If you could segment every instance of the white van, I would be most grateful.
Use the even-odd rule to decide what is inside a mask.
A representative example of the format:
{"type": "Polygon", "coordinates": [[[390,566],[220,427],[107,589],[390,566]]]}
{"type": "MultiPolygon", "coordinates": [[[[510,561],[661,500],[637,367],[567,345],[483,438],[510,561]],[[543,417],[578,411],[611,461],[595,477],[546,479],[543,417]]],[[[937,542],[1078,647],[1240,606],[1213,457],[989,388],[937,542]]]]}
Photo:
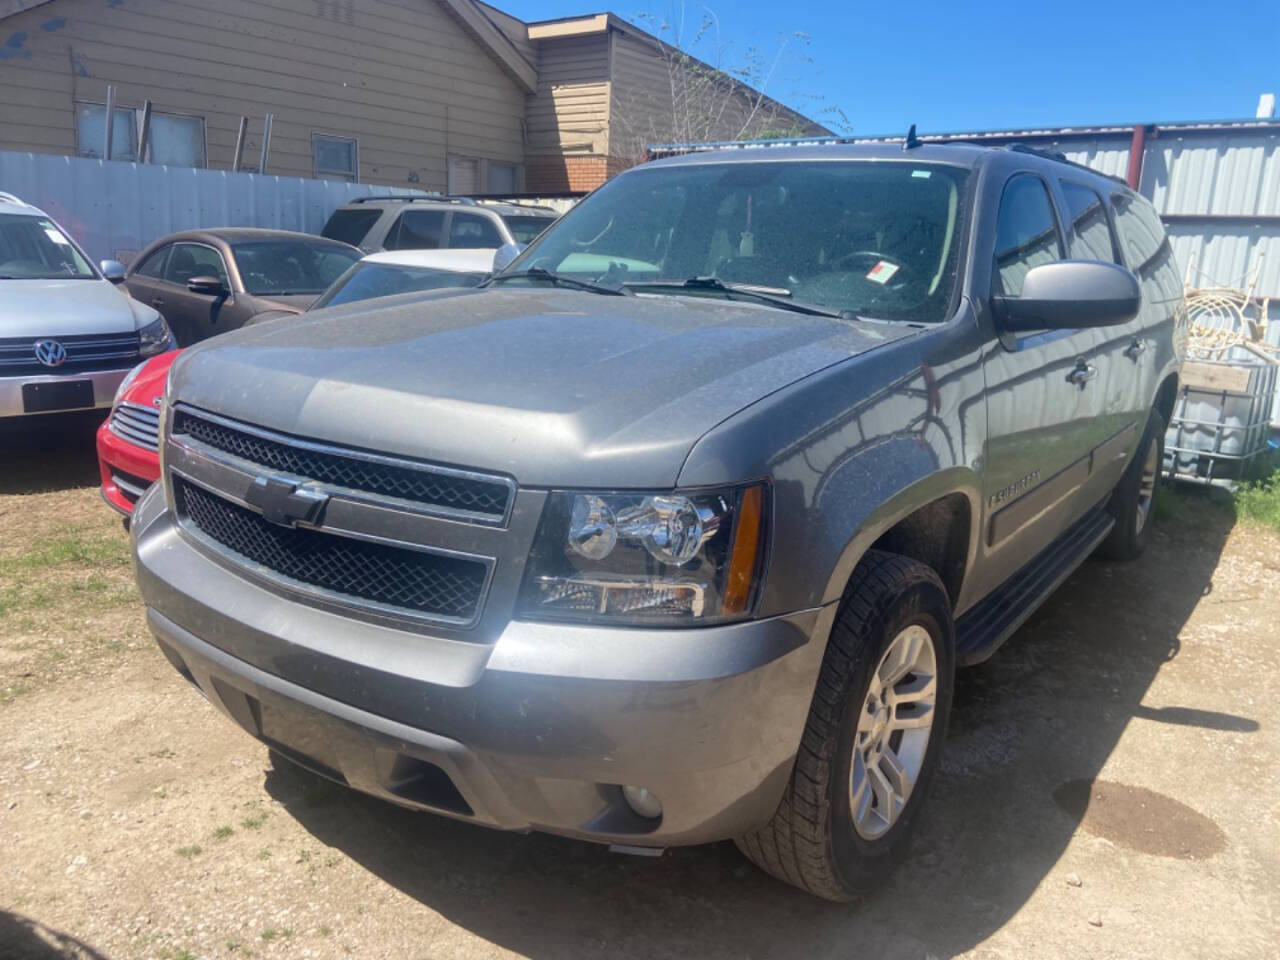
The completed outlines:
{"type": "Polygon", "coordinates": [[[111,406],[118,385],[133,366],[174,346],[167,324],[155,309],[134,300],[114,286],[124,279],[124,266],[109,259],[96,268],[76,243],[44,212],[7,193],[0,193],[0,418],[111,406]]]}

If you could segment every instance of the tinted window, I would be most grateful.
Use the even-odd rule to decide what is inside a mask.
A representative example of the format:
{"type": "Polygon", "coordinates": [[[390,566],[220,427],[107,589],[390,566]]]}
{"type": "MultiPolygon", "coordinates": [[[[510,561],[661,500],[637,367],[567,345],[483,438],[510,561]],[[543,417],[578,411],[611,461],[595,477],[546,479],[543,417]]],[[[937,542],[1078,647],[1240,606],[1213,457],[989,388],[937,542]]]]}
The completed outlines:
{"type": "Polygon", "coordinates": [[[159,279],[163,278],[167,256],[172,249],[172,245],[166,245],[151,254],[134,272],[139,275],[159,279]]]}
{"type": "Polygon", "coordinates": [[[1120,263],[1114,244],[1105,206],[1101,197],[1091,188],[1071,182],[1061,182],[1071,220],[1071,259],[1095,260],[1120,263]]]}
{"type": "Polygon", "coordinates": [[[95,279],[97,275],[85,259],[71,242],[52,221],[44,217],[13,214],[0,214],[0,279],[95,279]]]}
{"type": "Polygon", "coordinates": [[[390,236],[391,240],[387,245],[389,249],[438,249],[442,244],[444,212],[436,210],[406,210],[401,216],[397,227],[393,228],[390,236]]]}
{"type": "Polygon", "coordinates": [[[454,213],[451,223],[449,244],[450,248],[496,248],[502,245],[503,240],[494,224],[487,218],[470,214],[454,213]]]}
{"type": "Polygon", "coordinates": [[[613,179],[560,218],[536,240],[511,269],[541,267],[604,282],[623,282],[646,292],[671,292],[670,288],[644,287],[645,283],[714,276],[728,282],[767,287],[798,300],[878,318],[940,323],[949,316],[965,210],[964,169],[939,164],[823,161],[763,163],[712,163],[662,169],[638,169],[613,179]]]}
{"type": "Polygon", "coordinates": [[[529,215],[508,215],[501,217],[517,243],[527,244],[531,242],[554,221],[554,217],[529,215]]]}
{"type": "Polygon", "coordinates": [[[1171,246],[1159,216],[1148,201],[1130,194],[1116,193],[1111,197],[1118,230],[1129,268],[1136,274],[1142,287],[1144,300],[1156,302],[1178,298],[1182,293],[1180,275],[1174,263],[1171,246]]]}
{"type": "Polygon", "coordinates": [[[452,287],[473,287],[487,277],[487,273],[462,273],[431,268],[374,262],[360,262],[351,268],[312,305],[312,309],[404,293],[452,287]]]}
{"type": "Polygon", "coordinates": [[[232,250],[246,291],[252,295],[279,296],[298,294],[318,294],[325,290],[360,257],[359,251],[331,244],[292,240],[266,240],[232,244],[232,250]]]}
{"type": "Polygon", "coordinates": [[[203,244],[185,243],[178,243],[173,245],[165,270],[165,279],[173,283],[185,286],[188,281],[195,277],[210,276],[217,277],[228,290],[230,286],[221,255],[214,249],[203,244]]]}
{"type": "Polygon", "coordinates": [[[340,209],[335,211],[328,220],[321,233],[323,237],[356,246],[363,242],[369,231],[383,214],[380,208],[359,208],[357,209],[340,209]]]}
{"type": "Polygon", "coordinates": [[[1044,184],[1038,177],[1020,173],[1005,185],[998,217],[995,268],[1001,290],[1005,295],[1016,296],[1020,294],[1025,276],[1035,266],[1062,259],[1062,250],[1050,197],[1044,184]]]}

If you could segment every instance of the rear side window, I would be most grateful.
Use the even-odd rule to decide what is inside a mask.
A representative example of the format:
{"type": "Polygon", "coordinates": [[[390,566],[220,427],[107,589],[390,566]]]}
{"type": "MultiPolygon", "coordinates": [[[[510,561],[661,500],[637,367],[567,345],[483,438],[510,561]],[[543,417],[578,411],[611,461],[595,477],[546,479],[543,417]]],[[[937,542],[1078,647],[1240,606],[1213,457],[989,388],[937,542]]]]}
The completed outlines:
{"type": "Polygon", "coordinates": [[[1155,302],[1176,299],[1181,295],[1181,280],[1173,258],[1172,249],[1162,223],[1154,208],[1145,200],[1132,194],[1116,193],[1111,197],[1119,234],[1129,268],[1136,274],[1142,288],[1144,300],[1155,302]]]}
{"type": "Polygon", "coordinates": [[[1003,294],[1010,296],[1020,295],[1025,276],[1033,267],[1064,258],[1062,246],[1052,205],[1046,186],[1040,178],[1029,174],[1019,174],[1008,180],[1002,196],[998,218],[995,260],[995,273],[1003,294]]]}
{"type": "Polygon", "coordinates": [[[551,217],[532,215],[504,215],[503,219],[516,242],[524,244],[530,243],[555,220],[551,217]]]}
{"type": "Polygon", "coordinates": [[[392,231],[388,245],[388,249],[439,249],[442,245],[444,218],[444,212],[435,210],[407,210],[401,215],[398,225],[392,231]]]}
{"type": "Polygon", "coordinates": [[[1092,188],[1079,184],[1065,181],[1061,183],[1071,220],[1071,255],[1073,259],[1120,263],[1102,198],[1092,188]]]}
{"type": "Polygon", "coordinates": [[[321,233],[323,237],[358,246],[382,215],[382,209],[374,208],[339,209],[334,212],[325,225],[321,233]]]}
{"type": "Polygon", "coordinates": [[[502,238],[494,224],[485,217],[454,212],[450,228],[449,247],[454,248],[483,248],[492,249],[501,246],[503,242],[502,238]]]}
{"type": "Polygon", "coordinates": [[[152,253],[134,272],[138,275],[156,279],[163,279],[167,257],[173,246],[167,245],[152,253]]]}

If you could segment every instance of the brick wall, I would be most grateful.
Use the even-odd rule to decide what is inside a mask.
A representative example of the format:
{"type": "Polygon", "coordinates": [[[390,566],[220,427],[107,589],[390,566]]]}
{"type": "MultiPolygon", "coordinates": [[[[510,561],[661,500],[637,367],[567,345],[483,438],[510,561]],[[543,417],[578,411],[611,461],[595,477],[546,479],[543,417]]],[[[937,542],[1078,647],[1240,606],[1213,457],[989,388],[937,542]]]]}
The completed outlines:
{"type": "Polygon", "coordinates": [[[595,189],[608,179],[630,166],[630,162],[623,158],[583,154],[585,155],[527,156],[525,167],[525,190],[530,193],[550,193],[588,191],[595,189]]]}

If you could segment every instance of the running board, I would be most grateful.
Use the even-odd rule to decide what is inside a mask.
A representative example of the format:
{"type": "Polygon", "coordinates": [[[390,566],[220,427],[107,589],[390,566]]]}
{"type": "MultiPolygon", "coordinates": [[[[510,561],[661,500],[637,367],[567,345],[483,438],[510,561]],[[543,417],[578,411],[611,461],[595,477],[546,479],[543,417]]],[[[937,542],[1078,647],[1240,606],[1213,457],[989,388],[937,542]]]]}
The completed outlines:
{"type": "Polygon", "coordinates": [[[983,662],[991,656],[1071,574],[1084,562],[1113,529],[1115,519],[1104,509],[1098,508],[1075,523],[1021,570],[962,616],[956,624],[957,666],[968,666],[983,662]]]}

